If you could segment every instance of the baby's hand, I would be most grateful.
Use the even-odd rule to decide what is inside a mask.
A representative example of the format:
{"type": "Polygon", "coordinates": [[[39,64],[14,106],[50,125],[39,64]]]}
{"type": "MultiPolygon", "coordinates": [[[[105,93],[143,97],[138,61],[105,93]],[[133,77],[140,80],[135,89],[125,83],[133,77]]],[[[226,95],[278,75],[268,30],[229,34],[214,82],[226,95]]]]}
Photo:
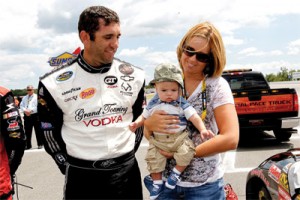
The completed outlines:
{"type": "Polygon", "coordinates": [[[133,132],[135,132],[137,128],[137,123],[135,122],[131,122],[129,126],[129,129],[133,132]]]}
{"type": "Polygon", "coordinates": [[[210,130],[202,130],[200,133],[201,140],[204,141],[208,140],[214,137],[216,135],[210,130]]]}

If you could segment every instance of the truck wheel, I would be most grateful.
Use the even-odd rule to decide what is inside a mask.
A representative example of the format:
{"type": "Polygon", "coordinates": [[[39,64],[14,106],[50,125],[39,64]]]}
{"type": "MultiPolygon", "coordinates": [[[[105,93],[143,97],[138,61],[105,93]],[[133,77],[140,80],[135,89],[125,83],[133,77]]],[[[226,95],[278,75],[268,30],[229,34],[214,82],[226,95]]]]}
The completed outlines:
{"type": "Polygon", "coordinates": [[[285,130],[279,129],[281,130],[273,130],[275,136],[278,141],[288,141],[290,138],[292,134],[293,133],[289,130],[285,130]]]}

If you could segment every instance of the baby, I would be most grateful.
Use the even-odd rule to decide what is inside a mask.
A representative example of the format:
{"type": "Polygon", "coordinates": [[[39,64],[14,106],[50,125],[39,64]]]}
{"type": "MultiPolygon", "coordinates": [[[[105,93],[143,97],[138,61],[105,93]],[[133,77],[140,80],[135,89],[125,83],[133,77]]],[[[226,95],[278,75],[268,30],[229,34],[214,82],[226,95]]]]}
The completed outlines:
{"type": "Polygon", "coordinates": [[[211,132],[206,130],[206,127],[194,108],[182,97],[182,91],[184,86],[181,69],[171,64],[167,63],[165,64],[161,64],[156,67],[154,75],[154,79],[149,83],[155,85],[156,95],[152,98],[143,112],[135,121],[130,124],[129,128],[133,132],[139,127],[143,125],[145,119],[149,117],[155,110],[164,110],[170,115],[175,115],[179,117],[180,121],[179,128],[171,130],[176,134],[169,134],[154,132],[152,136],[148,138],[149,142],[149,148],[146,157],[147,167],[153,180],[153,188],[150,192],[150,199],[157,199],[163,188],[162,172],[164,171],[166,163],[166,157],[160,154],[159,149],[168,152],[173,153],[176,161],[176,165],[164,185],[170,189],[174,189],[179,180],[180,175],[189,164],[195,153],[195,148],[192,141],[188,138],[188,133],[186,129],[187,120],[193,123],[200,133],[203,140],[211,138],[215,135],[211,132]]]}

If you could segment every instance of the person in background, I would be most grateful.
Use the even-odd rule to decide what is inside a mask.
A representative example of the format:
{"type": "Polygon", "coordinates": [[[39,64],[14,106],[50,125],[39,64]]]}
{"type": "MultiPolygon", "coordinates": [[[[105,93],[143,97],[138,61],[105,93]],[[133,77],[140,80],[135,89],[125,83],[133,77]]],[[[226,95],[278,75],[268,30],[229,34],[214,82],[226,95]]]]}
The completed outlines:
{"type": "Polygon", "coordinates": [[[37,104],[38,106],[37,98],[37,94],[34,93],[34,88],[32,85],[28,85],[26,89],[27,91],[27,95],[23,97],[21,102],[20,105],[20,109],[22,113],[23,111],[24,117],[23,116],[24,122],[24,126],[26,137],[26,149],[31,149],[32,147],[32,133],[34,127],[38,148],[39,149],[43,148],[43,141],[41,133],[39,118],[37,112],[37,104]]]}
{"type": "Polygon", "coordinates": [[[0,135],[0,199],[11,200],[14,193],[13,186],[13,178],[21,162],[22,158],[24,154],[25,144],[25,135],[23,129],[22,121],[17,107],[14,102],[14,98],[12,92],[8,89],[4,87],[0,86],[0,110],[1,116],[0,122],[1,126],[0,135]]]}
{"type": "Polygon", "coordinates": [[[19,106],[20,102],[18,97],[16,96],[14,96],[14,101],[15,105],[19,108],[19,106]]]}
{"type": "Polygon", "coordinates": [[[115,11],[102,6],[93,6],[84,10],[79,17],[78,27],[79,37],[85,47],[76,58],[42,77],[39,82],[38,93],[39,102],[38,108],[43,134],[45,138],[45,149],[53,158],[61,171],[65,176],[64,199],[143,199],[141,176],[135,153],[141,141],[143,133],[143,127],[136,130],[135,134],[129,130],[129,124],[142,113],[142,106],[144,99],[144,93],[145,75],[143,70],[128,63],[113,57],[119,46],[119,39],[121,34],[119,17],[115,11]]]}
{"type": "MultiPolygon", "coordinates": [[[[221,35],[214,25],[208,22],[204,22],[196,25],[189,30],[182,39],[177,48],[177,56],[184,75],[184,87],[187,100],[197,111],[203,120],[207,129],[212,131],[216,136],[206,141],[201,140],[200,135],[198,130],[190,124],[188,124],[189,136],[192,140],[195,146],[195,155],[190,164],[182,173],[176,187],[172,190],[167,188],[163,190],[158,199],[168,200],[169,199],[192,199],[221,200],[225,199],[224,184],[223,177],[224,173],[222,165],[221,153],[237,148],[239,137],[239,128],[237,115],[231,90],[227,81],[221,75],[226,63],[226,59],[225,50],[221,35]]],[[[170,128],[177,127],[178,120],[176,116],[171,116],[163,111],[156,111],[153,115],[145,120],[144,124],[146,129],[145,134],[149,132],[161,132],[167,134],[171,134],[170,128]]],[[[170,159],[165,170],[163,175],[165,179],[169,176],[176,163],[174,159],[170,159]]],[[[150,176],[146,176],[144,181],[148,189],[151,190],[153,182],[150,176]]],[[[169,158],[174,157],[170,152],[161,151],[162,154],[169,158]]]]}

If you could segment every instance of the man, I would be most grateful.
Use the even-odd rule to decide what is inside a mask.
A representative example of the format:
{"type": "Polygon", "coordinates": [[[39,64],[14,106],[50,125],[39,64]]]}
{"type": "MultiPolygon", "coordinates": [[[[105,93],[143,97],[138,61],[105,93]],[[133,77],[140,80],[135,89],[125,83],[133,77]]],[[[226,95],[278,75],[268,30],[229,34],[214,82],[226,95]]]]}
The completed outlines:
{"type": "Polygon", "coordinates": [[[142,194],[141,176],[135,154],[142,138],[142,128],[138,129],[135,134],[129,130],[129,124],[141,114],[144,97],[144,72],[140,69],[114,57],[119,45],[119,39],[121,35],[119,17],[114,11],[102,6],[93,6],[84,10],[80,16],[78,26],[79,35],[84,47],[78,57],[42,77],[39,83],[38,94],[39,101],[38,108],[43,134],[45,138],[45,149],[53,158],[61,171],[65,176],[64,199],[143,199],[142,194]]]}
{"type": "Polygon", "coordinates": [[[12,94],[9,89],[0,86],[0,103],[1,101],[0,109],[1,117],[0,121],[1,126],[0,137],[0,199],[5,199],[12,200],[13,189],[12,184],[13,180],[12,179],[17,169],[21,162],[24,153],[25,143],[25,134],[24,134],[22,122],[18,109],[14,103],[14,98],[12,94]]]}
{"type": "Polygon", "coordinates": [[[32,147],[31,139],[32,137],[32,131],[34,126],[37,143],[39,149],[43,148],[43,143],[40,126],[39,120],[37,112],[37,96],[34,92],[34,89],[32,85],[28,85],[27,88],[27,95],[23,97],[23,98],[20,104],[20,108],[21,110],[24,114],[24,122],[26,138],[27,138],[26,143],[26,149],[31,149],[32,147]]]}

